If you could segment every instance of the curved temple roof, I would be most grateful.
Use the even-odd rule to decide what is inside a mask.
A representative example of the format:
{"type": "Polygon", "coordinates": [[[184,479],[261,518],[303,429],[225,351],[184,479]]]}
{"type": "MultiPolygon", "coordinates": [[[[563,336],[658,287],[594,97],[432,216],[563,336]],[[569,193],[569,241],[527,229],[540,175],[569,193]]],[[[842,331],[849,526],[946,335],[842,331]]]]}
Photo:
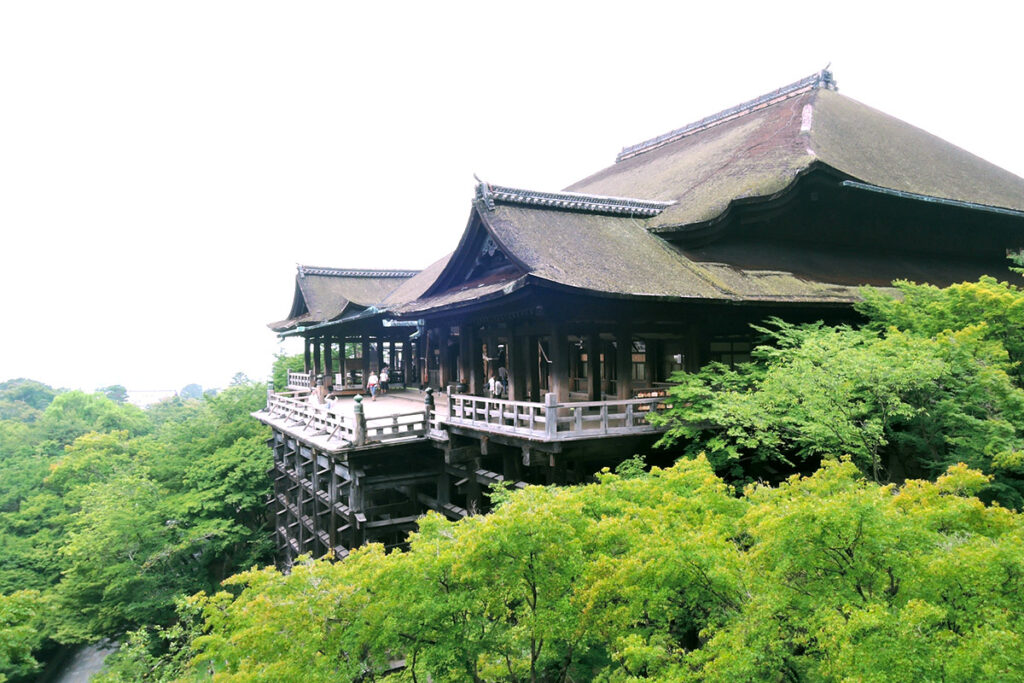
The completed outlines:
{"type": "Polygon", "coordinates": [[[287,319],[268,324],[274,331],[283,332],[305,324],[316,324],[336,319],[354,310],[361,310],[379,303],[390,293],[419,272],[407,270],[343,269],[300,265],[297,268],[295,291],[291,310],[287,319]]]}
{"type": "Polygon", "coordinates": [[[1024,210],[1024,180],[931,134],[838,93],[831,72],[824,71],[765,95],[622,151],[615,164],[567,187],[567,191],[631,196],[675,202],[650,222],[651,229],[670,228],[711,220],[724,213],[735,200],[769,196],[786,188],[814,163],[821,163],[864,183],[888,189],[996,207],[1024,210]]]}
{"type": "MultiPolygon", "coordinates": [[[[458,249],[422,271],[362,271],[300,267],[291,318],[271,326],[280,332],[304,321],[330,321],[347,314],[351,305],[365,308],[372,305],[402,317],[511,293],[528,284],[578,289],[613,296],[746,301],[851,302],[859,297],[851,275],[838,284],[835,268],[854,274],[873,270],[872,264],[850,268],[855,255],[789,254],[814,266],[812,279],[774,268],[793,266],[777,258],[770,269],[741,268],[725,263],[692,260],[657,235],[723,218],[734,202],[778,196],[815,168],[830,167],[843,186],[1020,217],[1024,209],[1024,180],[924,131],[839,94],[831,72],[822,71],[777,90],[623,150],[614,164],[558,192],[541,192],[480,182],[477,186],[473,211],[458,249]],[[508,266],[485,277],[473,269],[482,243],[505,254],[508,266]]],[[[908,276],[930,272],[904,263],[908,276]]]]}

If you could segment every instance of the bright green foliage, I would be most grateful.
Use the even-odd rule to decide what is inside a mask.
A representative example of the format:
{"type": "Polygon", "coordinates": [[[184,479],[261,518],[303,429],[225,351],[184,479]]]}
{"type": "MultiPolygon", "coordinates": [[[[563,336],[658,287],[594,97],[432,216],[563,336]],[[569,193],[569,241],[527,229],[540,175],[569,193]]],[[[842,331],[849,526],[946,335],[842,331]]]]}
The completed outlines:
{"type": "Polygon", "coordinates": [[[242,573],[226,582],[236,593],[199,594],[188,603],[203,614],[205,634],[190,641],[196,657],[180,678],[212,677],[213,681],[370,680],[405,662],[389,681],[534,681],[933,680],[1024,681],[1024,611],[1018,608],[1024,580],[1024,520],[1019,513],[985,505],[970,495],[988,484],[986,477],[961,465],[932,482],[908,481],[901,489],[865,481],[851,462],[829,462],[812,477],[792,477],[777,488],[752,485],[739,496],[716,475],[706,459],[700,458],[645,475],[600,475],[600,484],[568,488],[532,488],[507,494],[495,513],[452,523],[434,514],[425,517],[408,553],[385,554],[380,546],[362,547],[342,562],[300,560],[288,576],[269,568],[242,573]]]}
{"type": "Polygon", "coordinates": [[[41,644],[42,636],[39,631],[40,597],[36,591],[20,591],[9,595],[0,594],[0,683],[7,680],[9,676],[27,676],[37,670],[38,665],[31,653],[41,644]]]}
{"type": "Polygon", "coordinates": [[[282,353],[275,355],[275,359],[272,370],[272,378],[275,391],[281,391],[285,389],[287,385],[288,371],[297,372],[304,370],[304,356],[300,354],[289,356],[282,353]]]}
{"type": "MultiPolygon", "coordinates": [[[[271,457],[265,443],[267,430],[249,416],[265,402],[264,387],[236,386],[217,396],[188,401],[173,399],[144,412],[132,406],[115,404],[103,396],[71,392],[59,394],[33,422],[0,421],[0,594],[34,588],[47,618],[36,625],[37,645],[45,638],[71,643],[121,636],[126,629],[171,624],[175,619],[175,601],[182,596],[216,587],[221,579],[245,567],[270,561],[269,535],[263,510],[269,483],[266,473],[271,457]]],[[[171,639],[176,626],[166,626],[150,639],[151,643],[171,639]]],[[[165,661],[165,653],[153,652],[154,661],[165,661]]]]}
{"type": "Polygon", "coordinates": [[[201,623],[195,601],[182,598],[177,601],[178,621],[169,626],[145,628],[130,632],[123,638],[120,650],[110,655],[104,662],[104,671],[92,678],[92,683],[167,683],[182,675],[195,653],[192,649],[192,643],[201,633],[201,623]]]}
{"type": "Polygon", "coordinates": [[[85,484],[73,492],[81,507],[70,522],[67,539],[61,549],[64,572],[55,592],[63,617],[55,638],[63,642],[91,641],[98,634],[114,634],[139,623],[162,623],[170,618],[174,596],[192,585],[187,558],[179,548],[182,534],[169,516],[158,486],[140,474],[121,474],[101,483],[85,484]]]}
{"type": "Polygon", "coordinates": [[[0,382],[0,420],[14,420],[24,423],[34,422],[56,395],[56,391],[47,385],[35,381],[22,378],[0,382]]]}
{"type": "Polygon", "coordinates": [[[63,448],[71,444],[76,438],[92,431],[104,432],[125,431],[134,436],[147,433],[152,426],[142,409],[131,405],[119,405],[99,394],[88,394],[78,391],[61,393],[51,402],[36,423],[39,443],[37,447],[42,454],[52,456],[59,455],[63,448]]]}
{"type": "Polygon", "coordinates": [[[1024,506],[1024,433],[1024,391],[1013,384],[1006,352],[978,326],[926,337],[894,329],[883,332],[814,326],[794,327],[775,320],[774,346],[760,346],[754,355],[759,362],[733,370],[717,364],[692,375],[679,374],[680,385],[672,390],[675,407],[651,419],[669,427],[664,443],[684,440],[691,455],[705,450],[718,470],[738,480],[752,476],[771,477],[797,463],[845,453],[875,481],[898,481],[906,477],[935,476],[960,460],[995,477],[982,496],[1018,508],[1024,506]]]}
{"type": "Polygon", "coordinates": [[[893,284],[902,292],[902,299],[895,299],[875,289],[863,289],[864,301],[857,308],[869,318],[873,329],[882,330],[893,327],[921,336],[933,337],[945,332],[977,326],[985,338],[998,342],[1005,348],[1013,365],[1009,370],[1018,386],[1024,386],[1024,308],[1024,290],[986,275],[975,282],[964,282],[943,288],[900,281],[893,284]]]}

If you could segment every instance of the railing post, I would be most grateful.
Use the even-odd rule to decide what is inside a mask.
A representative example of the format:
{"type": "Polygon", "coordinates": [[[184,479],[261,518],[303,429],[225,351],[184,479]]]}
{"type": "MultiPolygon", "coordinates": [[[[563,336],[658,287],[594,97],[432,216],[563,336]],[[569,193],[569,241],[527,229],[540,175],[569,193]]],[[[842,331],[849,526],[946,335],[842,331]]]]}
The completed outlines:
{"type": "Polygon", "coordinates": [[[545,423],[546,434],[549,439],[554,439],[557,435],[557,417],[558,413],[557,400],[557,395],[554,393],[546,393],[544,399],[545,423]]]}
{"type": "Polygon", "coordinates": [[[433,388],[427,387],[425,391],[424,406],[424,414],[425,428],[428,433],[432,425],[430,424],[431,414],[434,409],[434,405],[433,388]]]}
{"type": "Polygon", "coordinates": [[[447,416],[450,422],[453,415],[452,388],[450,384],[446,387],[447,399],[447,416]]]}
{"type": "Polygon", "coordinates": [[[363,399],[362,395],[358,395],[354,397],[355,404],[353,409],[354,415],[354,446],[363,446],[366,442],[366,422],[362,403],[363,399]]]}

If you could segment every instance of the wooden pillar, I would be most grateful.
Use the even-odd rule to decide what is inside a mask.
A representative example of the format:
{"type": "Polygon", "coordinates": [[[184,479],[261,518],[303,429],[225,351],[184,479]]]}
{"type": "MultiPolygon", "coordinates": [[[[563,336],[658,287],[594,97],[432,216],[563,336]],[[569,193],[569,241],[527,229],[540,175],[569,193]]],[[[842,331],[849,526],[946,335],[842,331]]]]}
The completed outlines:
{"type": "Polygon", "coordinates": [[[322,372],[321,357],[321,338],[316,338],[313,343],[313,365],[315,374],[319,376],[322,372]]]}
{"type": "Polygon", "coordinates": [[[469,356],[470,374],[469,378],[470,388],[470,393],[477,396],[483,396],[486,392],[486,377],[484,369],[482,343],[476,327],[471,325],[468,329],[470,351],[469,356]]]}
{"type": "Polygon", "coordinates": [[[520,360],[518,356],[518,343],[514,335],[514,330],[510,329],[508,337],[506,339],[505,349],[506,353],[505,360],[506,364],[508,389],[507,398],[513,400],[523,400],[522,393],[523,382],[520,373],[520,360]]]}
{"type": "Polygon", "coordinates": [[[538,347],[539,337],[532,335],[524,338],[523,351],[525,378],[526,384],[525,395],[527,400],[537,402],[541,401],[540,382],[539,359],[538,347]]]}
{"type": "Polygon", "coordinates": [[[431,329],[425,329],[423,361],[421,372],[421,382],[425,385],[429,385],[429,371],[431,364],[431,329]]]}
{"type": "Polygon", "coordinates": [[[347,363],[347,350],[346,339],[343,335],[339,340],[339,372],[341,379],[341,387],[344,388],[348,382],[348,378],[347,374],[348,370],[347,363]]]}
{"type": "MultiPolygon", "coordinates": [[[[329,524],[329,535],[331,550],[333,552],[340,542],[337,534],[337,530],[340,525],[340,521],[337,514],[336,503],[339,503],[338,492],[338,475],[332,459],[329,459],[328,482],[328,488],[327,493],[329,508],[328,520],[329,524]]],[[[344,348],[342,343],[342,357],[344,357],[343,348],[344,348]]]]}
{"type": "Polygon", "coordinates": [[[510,357],[514,357],[513,366],[510,370],[511,380],[515,387],[515,400],[528,401],[532,400],[531,394],[529,354],[530,337],[525,335],[518,335],[513,342],[510,357]]]}
{"type": "Polygon", "coordinates": [[[552,326],[550,352],[551,393],[555,395],[555,400],[560,403],[569,401],[569,362],[568,333],[565,324],[556,323],[552,326]]]}
{"type": "Polygon", "coordinates": [[[370,372],[370,346],[368,338],[366,335],[362,335],[360,340],[362,357],[361,361],[362,365],[362,377],[361,382],[365,388],[370,372]]]}
{"type": "Polygon", "coordinates": [[[446,469],[442,465],[442,471],[437,475],[436,487],[437,512],[443,513],[443,508],[450,503],[450,477],[446,469]]]}
{"type": "Polygon", "coordinates": [[[439,364],[438,381],[443,392],[452,380],[453,369],[451,366],[449,348],[449,327],[441,327],[438,331],[438,336],[437,343],[439,354],[439,364]]]}
{"type": "Polygon", "coordinates": [[[396,348],[396,344],[394,340],[389,340],[388,345],[388,364],[393,374],[397,369],[395,364],[396,348]]]}
{"type": "Polygon", "coordinates": [[[311,341],[308,337],[304,337],[304,372],[309,373],[312,368],[311,357],[311,341]]]}
{"type": "Polygon", "coordinates": [[[617,398],[624,400],[632,398],[632,337],[628,328],[620,327],[616,333],[616,376],[617,398]]]}
{"type": "Polygon", "coordinates": [[[600,343],[602,358],[602,368],[601,372],[602,380],[602,392],[613,398],[617,398],[617,391],[612,392],[612,383],[616,379],[617,365],[617,360],[614,345],[610,340],[602,339],[600,343]]]}
{"type": "Polygon", "coordinates": [[[497,377],[498,359],[498,349],[499,345],[498,338],[492,334],[488,334],[485,339],[487,348],[486,351],[487,361],[485,367],[485,381],[489,378],[492,373],[497,377]]]}
{"type": "Polygon", "coordinates": [[[654,380],[656,382],[658,354],[657,341],[649,338],[645,340],[645,366],[646,382],[648,386],[653,386],[654,380]]]}
{"type": "Polygon", "coordinates": [[[598,333],[591,333],[586,336],[585,342],[588,356],[588,388],[589,400],[594,401],[602,400],[601,363],[600,357],[601,353],[601,342],[598,333]]]}
{"type": "Polygon", "coordinates": [[[459,329],[459,346],[458,381],[469,385],[472,372],[471,369],[471,357],[470,328],[463,324],[459,329]]]}
{"type": "Polygon", "coordinates": [[[325,344],[324,348],[325,356],[324,360],[325,368],[325,377],[324,386],[329,387],[333,382],[334,367],[333,366],[333,337],[329,334],[325,339],[325,344]]]}
{"type": "Polygon", "coordinates": [[[402,360],[402,376],[404,384],[413,383],[413,379],[410,377],[412,364],[411,363],[412,351],[413,343],[407,339],[402,341],[401,362],[402,360]]]}

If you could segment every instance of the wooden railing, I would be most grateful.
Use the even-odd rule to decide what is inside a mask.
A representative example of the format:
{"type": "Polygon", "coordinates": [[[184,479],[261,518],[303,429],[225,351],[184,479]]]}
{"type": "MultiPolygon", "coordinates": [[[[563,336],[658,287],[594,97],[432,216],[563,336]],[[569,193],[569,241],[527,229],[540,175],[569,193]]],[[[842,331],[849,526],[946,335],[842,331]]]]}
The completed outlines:
{"type": "Polygon", "coordinates": [[[439,417],[439,422],[468,427],[487,432],[512,434],[545,441],[571,440],[613,435],[651,433],[661,431],[647,421],[647,415],[663,410],[668,406],[664,397],[584,402],[556,402],[554,394],[546,394],[544,403],[505,400],[456,394],[450,394],[447,412],[439,417]]]}
{"type": "Polygon", "coordinates": [[[313,372],[302,372],[288,371],[287,378],[287,386],[291,389],[300,389],[311,390],[314,386],[313,372]]]}
{"type": "Polygon", "coordinates": [[[434,407],[432,392],[428,391],[424,409],[389,415],[365,417],[360,397],[352,404],[332,400],[322,405],[299,391],[294,394],[269,392],[265,413],[283,428],[311,439],[323,441],[332,448],[357,447],[403,439],[426,437],[445,439],[444,426],[467,427],[481,432],[515,435],[542,441],[563,441],[657,432],[662,431],[647,420],[647,416],[669,407],[664,396],[619,400],[576,402],[557,402],[554,394],[546,394],[544,403],[506,400],[450,393],[446,406],[434,407]]]}
{"type": "Polygon", "coordinates": [[[366,417],[363,412],[360,396],[351,407],[351,412],[342,412],[340,402],[330,402],[323,404],[309,400],[307,396],[294,396],[286,394],[268,393],[266,411],[269,415],[287,421],[287,429],[304,432],[308,436],[324,437],[328,442],[344,442],[348,445],[357,446],[425,436],[428,430],[427,412],[422,410],[383,416],[366,417]]]}

